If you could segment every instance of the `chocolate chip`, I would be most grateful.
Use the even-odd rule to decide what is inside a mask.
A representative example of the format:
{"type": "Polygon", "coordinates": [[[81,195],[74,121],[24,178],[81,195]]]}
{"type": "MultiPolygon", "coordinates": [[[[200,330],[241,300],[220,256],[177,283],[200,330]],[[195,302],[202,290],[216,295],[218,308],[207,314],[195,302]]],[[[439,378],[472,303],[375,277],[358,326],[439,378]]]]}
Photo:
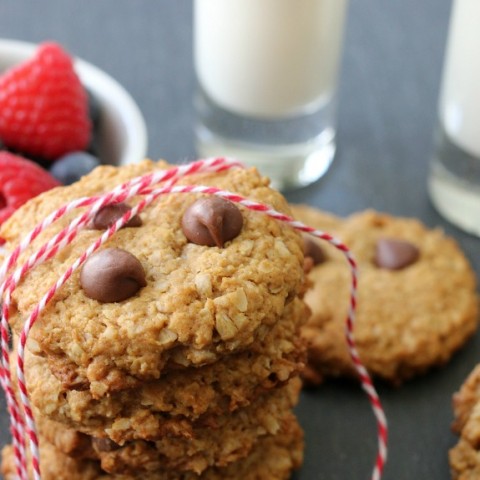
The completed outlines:
{"type": "MultiPolygon", "coordinates": [[[[99,230],[106,230],[132,208],[124,203],[118,203],[116,204],[106,205],[97,212],[92,222],[92,228],[99,230]]],[[[129,228],[142,226],[141,218],[135,214],[123,228],[127,227],[129,228]]]]}
{"type": "Polygon", "coordinates": [[[398,270],[406,267],[416,262],[420,253],[418,248],[410,242],[396,239],[382,238],[377,241],[375,256],[375,263],[378,267],[390,270],[398,270]]]}
{"type": "Polygon", "coordinates": [[[243,217],[237,206],[231,202],[222,198],[215,196],[210,196],[196,201],[185,212],[182,219],[182,229],[187,239],[193,243],[200,245],[223,247],[225,242],[234,238],[240,233],[243,225],[243,217]]]}
{"type": "Polygon", "coordinates": [[[120,446],[108,438],[94,438],[96,437],[92,438],[92,445],[94,449],[98,452],[111,452],[119,449],[121,447],[120,446]]]}
{"type": "Polygon", "coordinates": [[[303,269],[305,274],[309,274],[312,270],[314,266],[314,262],[312,257],[308,256],[304,257],[303,269]]]}
{"type": "Polygon", "coordinates": [[[140,289],[146,285],[145,274],[144,270],[139,260],[132,254],[124,250],[116,248],[106,248],[94,254],[87,260],[82,269],[80,276],[81,285],[85,293],[88,297],[103,303],[119,302],[127,299],[135,295],[140,289]]]}
{"type": "Polygon", "coordinates": [[[312,239],[308,236],[304,235],[303,237],[304,245],[304,257],[312,257],[313,265],[317,265],[325,261],[325,255],[321,247],[312,239]]]}

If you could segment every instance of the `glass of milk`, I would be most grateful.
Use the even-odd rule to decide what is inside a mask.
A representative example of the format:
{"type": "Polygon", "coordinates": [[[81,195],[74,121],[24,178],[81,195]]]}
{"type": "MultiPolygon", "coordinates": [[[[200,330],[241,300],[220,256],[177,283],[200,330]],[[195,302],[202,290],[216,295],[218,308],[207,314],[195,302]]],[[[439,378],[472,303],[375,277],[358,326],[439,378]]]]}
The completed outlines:
{"type": "Polygon", "coordinates": [[[270,177],[277,188],[285,189],[309,184],[323,175],[332,161],[335,149],[337,72],[339,65],[347,0],[194,0],[194,46],[195,66],[199,87],[195,102],[197,118],[196,139],[198,153],[202,156],[232,156],[249,165],[257,166],[262,173],[270,177]]]}
{"type": "Polygon", "coordinates": [[[438,211],[454,224],[469,232],[480,236],[480,0],[454,0],[449,32],[439,104],[439,125],[437,131],[434,156],[429,179],[429,191],[433,202],[438,211]]]}

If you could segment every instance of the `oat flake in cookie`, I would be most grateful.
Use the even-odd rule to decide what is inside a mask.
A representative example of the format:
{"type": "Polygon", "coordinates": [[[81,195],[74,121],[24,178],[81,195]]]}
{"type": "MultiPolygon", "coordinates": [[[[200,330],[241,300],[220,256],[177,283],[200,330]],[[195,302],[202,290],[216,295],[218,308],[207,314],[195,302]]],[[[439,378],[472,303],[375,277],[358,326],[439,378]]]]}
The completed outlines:
{"type": "MultiPolygon", "coordinates": [[[[361,359],[371,373],[394,384],[398,384],[437,365],[445,364],[455,351],[460,348],[477,328],[477,299],[474,274],[467,260],[453,239],[449,238],[439,229],[429,229],[416,220],[396,217],[367,210],[342,219],[307,206],[295,206],[294,216],[308,224],[335,235],[350,247],[359,265],[358,307],[355,328],[355,338],[361,359]],[[379,249],[382,256],[379,264],[379,249]]],[[[345,260],[328,245],[319,242],[327,259],[311,268],[309,278],[313,285],[304,298],[313,312],[303,331],[303,336],[308,342],[308,368],[305,375],[310,384],[320,383],[325,376],[355,375],[344,339],[344,322],[348,307],[349,273],[345,266],[345,260]]]]}

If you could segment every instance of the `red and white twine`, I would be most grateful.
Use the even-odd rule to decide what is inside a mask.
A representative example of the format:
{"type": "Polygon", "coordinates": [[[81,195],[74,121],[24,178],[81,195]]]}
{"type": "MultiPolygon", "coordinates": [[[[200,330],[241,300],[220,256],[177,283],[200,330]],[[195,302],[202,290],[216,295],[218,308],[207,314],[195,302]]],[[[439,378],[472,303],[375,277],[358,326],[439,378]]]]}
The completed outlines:
{"type": "Polygon", "coordinates": [[[237,161],[223,158],[215,158],[199,161],[169,169],[156,171],[129,181],[102,195],[75,200],[55,211],[34,228],[8,257],[0,268],[0,296],[3,300],[0,328],[0,381],[6,395],[10,418],[17,475],[20,480],[28,480],[25,441],[28,437],[31,454],[31,463],[34,479],[41,480],[38,438],[25,378],[24,365],[25,348],[30,330],[55,294],[84,262],[134,216],[139,213],[159,197],[166,194],[195,193],[215,195],[239,204],[248,209],[259,212],[289,225],[295,229],[329,242],[343,253],[350,267],[352,280],[349,311],[346,322],[346,337],[351,357],[360,378],[361,384],[369,399],[377,422],[378,450],[372,480],[381,480],[387,456],[387,422],[381,403],[370,376],[362,363],[356,348],[353,334],[356,308],[357,266],[352,254],[345,245],[328,234],[308,226],[265,205],[236,194],[213,187],[194,185],[175,185],[177,180],[194,173],[207,172],[218,172],[242,165],[237,161]],[[26,319],[17,344],[17,383],[21,404],[21,411],[15,396],[11,374],[9,343],[9,319],[12,293],[26,274],[37,265],[55,256],[57,252],[73,241],[81,229],[85,227],[102,207],[109,204],[123,202],[135,196],[143,196],[142,200],[118,220],[95,241],[86,250],[61,276],[48,290],[26,319]],[[81,207],[89,207],[66,227],[45,243],[21,265],[17,267],[18,258],[46,228],[70,212],[81,207]]]}

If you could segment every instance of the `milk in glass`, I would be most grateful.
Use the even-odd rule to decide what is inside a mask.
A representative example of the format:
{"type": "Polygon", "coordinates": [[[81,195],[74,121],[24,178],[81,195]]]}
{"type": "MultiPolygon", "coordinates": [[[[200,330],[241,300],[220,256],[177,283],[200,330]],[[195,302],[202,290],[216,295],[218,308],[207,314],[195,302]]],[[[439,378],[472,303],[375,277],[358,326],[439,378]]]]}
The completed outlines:
{"type": "Polygon", "coordinates": [[[335,131],[335,96],[347,0],[195,0],[195,34],[194,39],[195,65],[200,91],[197,106],[199,121],[197,127],[197,142],[202,153],[213,154],[234,154],[248,163],[254,163],[273,177],[287,177],[279,182],[308,183],[324,172],[333,156],[335,131]]]}
{"type": "Polygon", "coordinates": [[[453,6],[446,52],[442,84],[439,103],[439,126],[437,135],[435,152],[429,182],[430,193],[434,204],[445,217],[462,228],[480,236],[480,0],[455,0],[453,6]]]}

